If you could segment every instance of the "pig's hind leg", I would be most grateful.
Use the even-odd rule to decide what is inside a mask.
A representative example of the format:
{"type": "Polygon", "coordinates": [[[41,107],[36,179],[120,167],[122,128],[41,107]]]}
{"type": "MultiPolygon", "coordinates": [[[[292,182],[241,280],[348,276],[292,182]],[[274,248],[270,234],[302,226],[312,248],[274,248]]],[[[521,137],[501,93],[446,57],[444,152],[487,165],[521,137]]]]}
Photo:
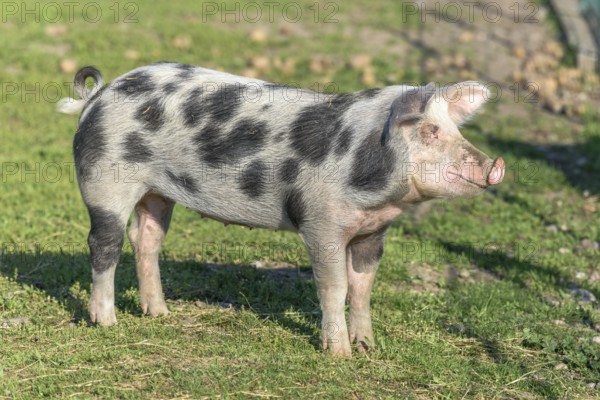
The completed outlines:
{"type": "Polygon", "coordinates": [[[89,309],[91,321],[103,325],[112,325],[117,322],[114,305],[114,280],[116,267],[119,261],[125,234],[126,225],[132,210],[136,202],[141,196],[136,190],[132,190],[125,194],[113,186],[112,191],[103,186],[88,185],[84,180],[82,184],[85,188],[82,192],[89,212],[91,227],[88,238],[92,268],[93,287],[90,297],[89,309]],[[121,194],[118,198],[114,193],[121,194]],[[95,200],[92,204],[91,199],[95,200]]]}
{"type": "Polygon", "coordinates": [[[167,315],[169,311],[165,302],[161,283],[158,259],[161,246],[169,227],[174,206],[174,202],[156,194],[148,193],[137,203],[133,220],[128,231],[129,238],[135,253],[137,275],[139,284],[141,304],[144,314],[149,314],[153,316],[162,315],[167,315]]]}

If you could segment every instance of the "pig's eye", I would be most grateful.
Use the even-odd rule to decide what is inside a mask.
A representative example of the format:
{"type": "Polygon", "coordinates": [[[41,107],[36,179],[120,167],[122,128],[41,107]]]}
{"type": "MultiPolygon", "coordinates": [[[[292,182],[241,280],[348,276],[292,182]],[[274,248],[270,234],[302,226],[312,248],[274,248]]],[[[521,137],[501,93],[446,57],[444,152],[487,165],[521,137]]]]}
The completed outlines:
{"type": "Polygon", "coordinates": [[[424,123],[426,124],[423,124],[420,131],[421,137],[422,142],[426,145],[427,145],[431,144],[434,140],[438,138],[438,136],[439,126],[432,124],[428,123],[424,123]]]}

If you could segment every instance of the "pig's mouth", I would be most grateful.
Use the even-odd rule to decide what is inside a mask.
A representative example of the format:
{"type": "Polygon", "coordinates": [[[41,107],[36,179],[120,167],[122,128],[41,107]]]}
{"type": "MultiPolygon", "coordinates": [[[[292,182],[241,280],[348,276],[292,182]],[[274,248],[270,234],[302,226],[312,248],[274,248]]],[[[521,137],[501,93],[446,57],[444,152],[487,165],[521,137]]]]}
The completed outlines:
{"type": "Polygon", "coordinates": [[[468,183],[479,188],[484,190],[488,188],[489,186],[487,183],[483,184],[481,184],[460,174],[452,172],[453,171],[448,171],[449,174],[453,175],[458,178],[459,178],[468,183]]]}
{"type": "Polygon", "coordinates": [[[505,165],[504,161],[501,156],[494,160],[492,165],[489,171],[486,176],[484,173],[485,172],[483,168],[480,170],[481,176],[484,180],[481,184],[478,180],[472,179],[452,170],[448,170],[447,173],[459,178],[473,186],[477,187],[483,190],[487,189],[489,186],[496,185],[502,182],[504,175],[505,165]]]}

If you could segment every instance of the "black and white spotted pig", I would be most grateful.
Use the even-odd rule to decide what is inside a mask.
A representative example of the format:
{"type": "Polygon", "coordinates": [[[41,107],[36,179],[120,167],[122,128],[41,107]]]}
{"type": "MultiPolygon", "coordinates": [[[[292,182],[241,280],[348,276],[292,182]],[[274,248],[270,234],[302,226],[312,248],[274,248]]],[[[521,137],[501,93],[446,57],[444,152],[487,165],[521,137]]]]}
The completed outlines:
{"type": "Polygon", "coordinates": [[[385,231],[406,205],[431,199],[474,195],[502,181],[505,167],[502,158],[492,160],[464,139],[457,128],[483,104],[488,93],[484,86],[472,81],[438,89],[432,84],[425,87],[393,86],[347,94],[322,94],[175,63],[160,63],[135,69],[103,87],[100,72],[91,66],[83,69],[75,76],[75,87],[82,100],[64,99],[59,105],[59,111],[70,113],[82,111],[73,146],[80,190],[91,219],[89,242],[93,272],[93,287],[89,308],[92,320],[105,326],[116,323],[114,304],[114,274],[124,239],[124,231],[132,210],[136,210],[128,235],[135,251],[142,309],[151,315],[168,314],[161,287],[158,262],[159,249],[168,229],[174,204],[179,203],[205,216],[227,223],[299,232],[311,256],[322,313],[323,346],[336,354],[350,355],[354,340],[364,349],[374,343],[370,315],[370,292],[383,250],[385,231]],[[134,179],[115,179],[115,168],[125,168],[134,163],[134,179]],[[94,78],[95,87],[87,89],[85,79],[94,78]],[[345,317],[345,301],[349,301],[349,325],[345,317]]]}

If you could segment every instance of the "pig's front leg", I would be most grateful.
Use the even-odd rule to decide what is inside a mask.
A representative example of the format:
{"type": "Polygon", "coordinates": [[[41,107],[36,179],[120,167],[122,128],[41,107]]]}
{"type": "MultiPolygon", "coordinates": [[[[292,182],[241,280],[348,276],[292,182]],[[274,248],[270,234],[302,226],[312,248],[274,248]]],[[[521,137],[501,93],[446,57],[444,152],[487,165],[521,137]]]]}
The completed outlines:
{"type": "Polygon", "coordinates": [[[374,346],[374,339],[370,311],[370,301],[371,291],[377,269],[383,253],[385,229],[372,234],[364,238],[357,238],[355,242],[351,242],[348,247],[347,253],[348,297],[350,309],[349,318],[349,330],[350,342],[356,342],[359,346],[360,351],[367,350],[374,346]]]}
{"type": "Polygon", "coordinates": [[[346,264],[346,243],[335,239],[317,239],[307,242],[312,261],[315,280],[322,313],[322,329],[321,333],[323,348],[334,355],[351,356],[351,350],[345,316],[345,300],[347,295],[348,283],[346,264]]]}

